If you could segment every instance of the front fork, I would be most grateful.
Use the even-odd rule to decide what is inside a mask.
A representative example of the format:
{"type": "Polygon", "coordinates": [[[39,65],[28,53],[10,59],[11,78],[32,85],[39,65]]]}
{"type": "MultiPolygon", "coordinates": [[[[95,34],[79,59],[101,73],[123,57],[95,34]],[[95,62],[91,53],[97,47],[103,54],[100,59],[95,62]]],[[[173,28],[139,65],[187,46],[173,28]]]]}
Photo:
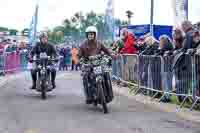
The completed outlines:
{"type": "Polygon", "coordinates": [[[97,91],[99,91],[97,87],[98,87],[98,84],[102,84],[103,80],[103,75],[101,74],[97,75],[96,74],[95,83],[94,94],[96,99],[100,98],[99,97],[99,92],[97,91]]]}
{"type": "Polygon", "coordinates": [[[41,88],[41,83],[40,74],[38,70],[36,73],[36,80],[37,78],[36,83],[36,88],[40,90],[41,88]]]}
{"type": "Polygon", "coordinates": [[[39,89],[40,90],[43,83],[46,87],[46,85],[50,85],[51,83],[51,79],[50,72],[48,73],[49,72],[42,73],[44,74],[40,73],[42,70],[40,71],[38,70],[36,74],[37,78],[36,77],[37,81],[36,79],[36,85],[37,89],[39,89]]]}
{"type": "Polygon", "coordinates": [[[93,73],[84,73],[82,74],[83,78],[83,82],[85,94],[86,96],[90,95],[88,96],[92,98],[95,100],[96,100],[100,97],[98,95],[99,93],[97,88],[98,86],[98,84],[102,84],[103,80],[103,74],[100,74],[96,75],[93,73]]]}

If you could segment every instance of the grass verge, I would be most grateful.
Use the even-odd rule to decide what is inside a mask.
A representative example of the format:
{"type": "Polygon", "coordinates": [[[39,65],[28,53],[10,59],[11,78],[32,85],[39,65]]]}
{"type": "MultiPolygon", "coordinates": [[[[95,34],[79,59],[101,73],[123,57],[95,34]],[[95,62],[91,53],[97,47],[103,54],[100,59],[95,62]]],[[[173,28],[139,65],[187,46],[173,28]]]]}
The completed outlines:
{"type": "MultiPolygon", "coordinates": [[[[173,95],[170,97],[170,102],[168,103],[179,105],[181,104],[178,99],[177,96],[173,95]]],[[[137,86],[133,86],[130,84],[129,83],[127,87],[129,88],[128,94],[129,92],[129,96],[130,95],[134,94],[136,89],[137,89],[137,86]]],[[[183,107],[185,108],[189,108],[193,105],[192,104],[191,100],[187,100],[189,101],[186,101],[183,107]]],[[[199,111],[200,111],[200,106],[198,106],[193,109],[199,111]]]]}

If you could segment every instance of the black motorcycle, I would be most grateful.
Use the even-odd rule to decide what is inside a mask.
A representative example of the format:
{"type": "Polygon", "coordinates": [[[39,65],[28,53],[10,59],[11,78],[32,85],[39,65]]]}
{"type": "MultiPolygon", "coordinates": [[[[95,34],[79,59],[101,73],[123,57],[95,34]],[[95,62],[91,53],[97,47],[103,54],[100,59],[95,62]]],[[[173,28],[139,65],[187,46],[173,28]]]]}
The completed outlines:
{"type": "Polygon", "coordinates": [[[80,61],[82,66],[82,70],[83,84],[86,96],[90,95],[90,98],[91,96],[93,100],[92,105],[93,103],[95,107],[96,106],[99,104],[102,105],[104,114],[105,113],[108,113],[107,103],[111,102],[112,101],[114,96],[113,97],[112,83],[111,85],[110,72],[112,71],[108,64],[110,64],[109,63],[111,59],[110,57],[103,55],[98,55],[94,56],[91,56],[86,59],[87,58],[82,58],[80,61]]]}
{"type": "Polygon", "coordinates": [[[41,92],[41,97],[44,101],[45,100],[47,96],[47,92],[53,91],[52,90],[53,86],[52,85],[51,78],[51,74],[50,72],[53,64],[59,60],[57,59],[53,59],[50,57],[46,55],[48,54],[44,53],[40,53],[39,57],[35,56],[34,55],[33,63],[35,63],[35,67],[37,72],[36,89],[36,91],[41,92]]]}

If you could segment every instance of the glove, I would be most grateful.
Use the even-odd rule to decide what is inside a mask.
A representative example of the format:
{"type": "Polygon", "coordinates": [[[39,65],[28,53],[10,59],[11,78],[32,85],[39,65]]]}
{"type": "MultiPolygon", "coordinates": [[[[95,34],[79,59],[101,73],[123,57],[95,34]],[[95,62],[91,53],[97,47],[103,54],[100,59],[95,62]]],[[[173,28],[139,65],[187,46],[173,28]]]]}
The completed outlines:
{"type": "Polygon", "coordinates": [[[33,63],[33,58],[30,58],[28,59],[30,63],[33,63]]]}
{"type": "Polygon", "coordinates": [[[195,54],[200,55],[200,49],[197,49],[195,54]]]}
{"type": "Polygon", "coordinates": [[[187,52],[187,54],[192,55],[194,55],[195,51],[196,53],[195,49],[188,49],[187,52]]]}
{"type": "Polygon", "coordinates": [[[58,63],[59,61],[58,57],[57,59],[56,57],[54,60],[55,63],[58,63]]]}

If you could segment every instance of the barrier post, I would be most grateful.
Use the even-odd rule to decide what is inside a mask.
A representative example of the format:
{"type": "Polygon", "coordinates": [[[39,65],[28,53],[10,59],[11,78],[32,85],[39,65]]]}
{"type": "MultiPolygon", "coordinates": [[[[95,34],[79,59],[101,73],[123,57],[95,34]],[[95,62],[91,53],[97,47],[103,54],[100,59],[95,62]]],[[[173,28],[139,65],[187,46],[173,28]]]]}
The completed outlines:
{"type": "Polygon", "coordinates": [[[193,90],[192,91],[193,87],[194,86],[192,86],[194,82],[193,81],[193,69],[192,71],[193,67],[192,65],[193,61],[191,60],[193,60],[191,55],[186,53],[185,53],[183,57],[184,57],[181,63],[181,66],[179,66],[183,69],[184,67],[184,70],[182,70],[180,75],[181,79],[181,91],[182,91],[180,95],[180,93],[176,95],[182,98],[180,99],[184,98],[180,106],[180,108],[182,108],[187,100],[189,100],[189,98],[193,96],[190,94],[194,92],[192,92],[193,90]]]}
{"type": "Polygon", "coordinates": [[[192,61],[193,61],[192,63],[193,67],[192,71],[193,73],[192,92],[194,102],[191,107],[190,110],[191,111],[192,111],[194,107],[195,107],[197,103],[200,99],[198,96],[200,95],[198,91],[199,91],[199,88],[197,90],[197,87],[199,87],[199,75],[199,71],[198,67],[200,60],[199,55],[195,55],[194,57],[193,55],[192,61]]]}

